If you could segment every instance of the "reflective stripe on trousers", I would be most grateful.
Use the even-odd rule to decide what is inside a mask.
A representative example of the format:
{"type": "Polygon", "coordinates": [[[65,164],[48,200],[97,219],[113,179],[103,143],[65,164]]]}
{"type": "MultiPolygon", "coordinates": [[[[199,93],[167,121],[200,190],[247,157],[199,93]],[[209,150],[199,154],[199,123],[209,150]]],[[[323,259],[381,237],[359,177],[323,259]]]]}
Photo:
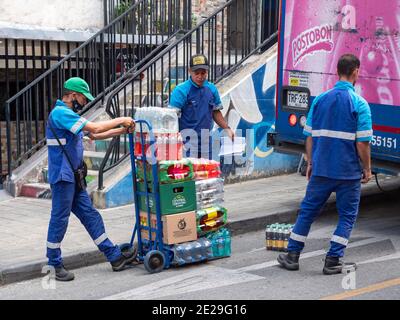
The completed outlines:
{"type": "Polygon", "coordinates": [[[299,214],[291,236],[289,240],[288,251],[302,252],[305,240],[309,233],[311,225],[320,212],[322,208],[328,199],[332,192],[336,192],[336,204],[339,215],[339,221],[337,227],[331,240],[331,246],[327,256],[342,257],[346,247],[358,213],[360,198],[361,184],[360,180],[337,180],[312,176],[308,185],[305,197],[301,204],[301,209],[299,214]]]}
{"type": "Polygon", "coordinates": [[[117,259],[121,256],[121,252],[118,246],[114,245],[108,238],[106,234],[102,217],[99,213],[93,206],[89,196],[86,191],[76,192],[74,183],[61,181],[55,184],[51,185],[52,195],[52,208],[50,221],[48,230],[47,243],[47,256],[49,260],[49,265],[57,266],[62,264],[61,249],[61,244],[67,229],[69,217],[71,211],[75,214],[84,226],[95,243],[98,247],[106,256],[108,261],[113,261],[117,259]]]}

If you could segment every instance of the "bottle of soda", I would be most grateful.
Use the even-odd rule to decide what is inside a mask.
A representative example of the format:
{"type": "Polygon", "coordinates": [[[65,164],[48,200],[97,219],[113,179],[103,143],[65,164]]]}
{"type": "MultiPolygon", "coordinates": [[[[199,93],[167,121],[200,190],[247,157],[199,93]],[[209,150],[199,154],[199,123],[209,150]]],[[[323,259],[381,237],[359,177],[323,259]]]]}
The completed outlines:
{"type": "Polygon", "coordinates": [[[289,228],[287,225],[284,230],[284,241],[283,243],[284,247],[284,251],[287,252],[288,252],[287,247],[288,249],[288,245],[290,234],[289,228]]]}
{"type": "Polygon", "coordinates": [[[284,250],[284,225],[282,224],[280,228],[279,239],[279,251],[283,252],[284,250]]]}
{"type": "Polygon", "coordinates": [[[266,246],[267,250],[272,250],[272,232],[271,225],[268,225],[266,231],[266,246]]]}
{"type": "Polygon", "coordinates": [[[178,133],[177,148],[177,160],[181,160],[183,156],[183,141],[182,137],[180,133],[178,133]]]}
{"type": "Polygon", "coordinates": [[[277,237],[278,233],[277,232],[277,226],[275,223],[272,227],[271,234],[272,244],[271,242],[272,247],[272,251],[277,251],[278,240],[277,237]]]}

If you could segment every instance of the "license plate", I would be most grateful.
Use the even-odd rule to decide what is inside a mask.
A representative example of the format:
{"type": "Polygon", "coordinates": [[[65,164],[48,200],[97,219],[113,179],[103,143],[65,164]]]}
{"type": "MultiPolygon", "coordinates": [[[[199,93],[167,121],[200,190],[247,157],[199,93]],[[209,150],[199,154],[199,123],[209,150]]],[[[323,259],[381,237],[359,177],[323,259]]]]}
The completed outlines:
{"type": "Polygon", "coordinates": [[[308,95],[306,92],[292,91],[288,90],[290,91],[287,91],[287,106],[290,107],[294,108],[305,109],[304,110],[308,108],[308,95]]]}

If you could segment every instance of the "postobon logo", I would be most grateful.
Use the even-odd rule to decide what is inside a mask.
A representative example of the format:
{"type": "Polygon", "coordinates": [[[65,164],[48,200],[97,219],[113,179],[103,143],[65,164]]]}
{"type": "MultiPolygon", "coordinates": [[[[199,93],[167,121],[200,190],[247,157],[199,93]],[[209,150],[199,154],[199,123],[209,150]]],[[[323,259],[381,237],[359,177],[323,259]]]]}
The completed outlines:
{"type": "Polygon", "coordinates": [[[187,202],[185,197],[181,195],[177,195],[177,196],[173,198],[172,203],[173,206],[176,207],[183,207],[187,202]]]}
{"type": "Polygon", "coordinates": [[[307,30],[303,32],[292,41],[293,66],[295,66],[303,60],[306,56],[311,55],[318,51],[332,52],[334,46],[333,39],[333,25],[322,25],[307,30]]]}
{"type": "Polygon", "coordinates": [[[181,219],[178,223],[178,227],[181,231],[182,230],[186,229],[187,224],[185,220],[186,219],[181,219]]]}

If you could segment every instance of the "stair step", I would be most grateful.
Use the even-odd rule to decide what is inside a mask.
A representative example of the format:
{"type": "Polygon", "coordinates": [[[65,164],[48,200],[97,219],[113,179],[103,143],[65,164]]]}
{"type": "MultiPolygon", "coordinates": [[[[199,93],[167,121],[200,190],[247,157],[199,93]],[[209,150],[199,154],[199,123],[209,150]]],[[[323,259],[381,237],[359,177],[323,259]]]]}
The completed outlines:
{"type": "Polygon", "coordinates": [[[96,148],[96,141],[92,140],[88,137],[84,137],[83,140],[83,142],[84,150],[91,151],[97,151],[96,148]]]}
{"type": "MultiPolygon", "coordinates": [[[[99,176],[99,171],[97,170],[88,170],[87,178],[88,182],[88,183],[99,176]]],[[[42,170],[42,180],[44,184],[49,183],[49,172],[47,167],[44,167],[42,170]]]]}
{"type": "Polygon", "coordinates": [[[48,167],[44,167],[43,169],[42,167],[42,174],[39,181],[40,182],[47,184],[48,182],[48,167]]]}
{"type": "Polygon", "coordinates": [[[87,166],[88,170],[99,170],[102,162],[105,156],[106,152],[90,151],[84,151],[84,160],[87,166]]]}
{"type": "Polygon", "coordinates": [[[97,177],[99,175],[99,171],[95,170],[88,170],[87,175],[90,176],[97,177]]]}
{"type": "Polygon", "coordinates": [[[28,184],[24,184],[21,189],[21,196],[44,199],[51,199],[51,192],[50,185],[46,183],[30,183],[28,184]]]}
{"type": "Polygon", "coordinates": [[[104,158],[106,152],[92,151],[90,151],[84,150],[84,157],[99,158],[104,158]]]}

